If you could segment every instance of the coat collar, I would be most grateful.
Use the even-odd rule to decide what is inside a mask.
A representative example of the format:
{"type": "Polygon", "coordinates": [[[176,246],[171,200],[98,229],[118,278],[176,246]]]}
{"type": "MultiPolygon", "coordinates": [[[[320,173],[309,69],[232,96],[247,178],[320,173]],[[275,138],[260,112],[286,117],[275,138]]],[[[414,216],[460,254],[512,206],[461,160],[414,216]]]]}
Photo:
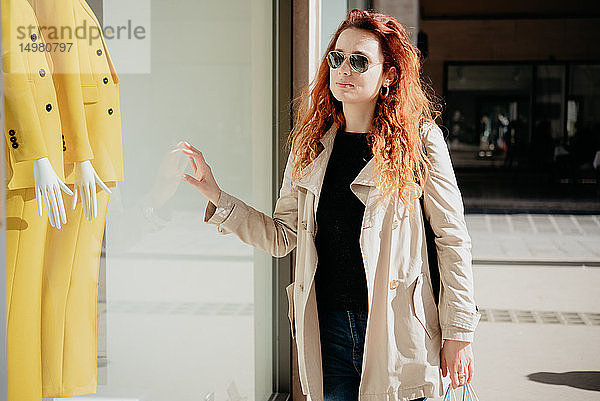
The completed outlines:
{"type": "MultiPolygon", "coordinates": [[[[327,164],[332,151],[334,140],[338,130],[338,125],[334,122],[319,142],[324,146],[321,151],[312,163],[302,169],[301,176],[295,181],[296,185],[307,189],[319,197],[327,164]]],[[[370,187],[375,187],[374,172],[374,157],[371,158],[355,178],[350,185],[351,190],[358,196],[361,201],[365,204],[369,193],[370,187]]]]}

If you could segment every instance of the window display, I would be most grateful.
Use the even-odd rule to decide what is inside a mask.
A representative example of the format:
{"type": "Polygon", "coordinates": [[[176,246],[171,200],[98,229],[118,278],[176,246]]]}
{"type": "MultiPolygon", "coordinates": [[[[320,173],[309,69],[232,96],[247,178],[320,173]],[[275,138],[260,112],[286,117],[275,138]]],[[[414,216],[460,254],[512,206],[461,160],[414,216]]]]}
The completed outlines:
{"type": "Polygon", "coordinates": [[[153,0],[2,0],[5,115],[7,230],[9,305],[8,374],[10,401],[60,399],[67,397],[117,399],[192,400],[212,394],[215,401],[270,398],[273,388],[273,292],[272,259],[266,254],[255,257],[253,248],[219,239],[203,220],[204,201],[181,178],[189,164],[181,150],[183,140],[200,145],[208,158],[220,165],[220,182],[264,210],[272,209],[273,186],[273,10],[271,2],[216,2],[189,0],[174,4],[153,0]],[[238,392],[230,392],[229,383],[235,383],[238,392]]]}
{"type": "Polygon", "coordinates": [[[45,43],[37,29],[32,29],[28,36],[19,41],[13,34],[13,28],[19,26],[38,27],[37,20],[27,0],[2,0],[2,32],[5,128],[6,239],[7,321],[7,357],[8,369],[11,373],[8,378],[8,400],[30,400],[39,399],[41,395],[41,319],[33,317],[41,316],[41,296],[44,248],[33,244],[44,244],[49,226],[49,217],[45,212],[42,216],[41,198],[43,196],[49,211],[49,194],[38,192],[36,197],[36,180],[41,172],[46,183],[64,181],[61,127],[52,75],[52,63],[45,53],[35,52],[21,52],[18,46],[24,43],[45,43]],[[41,168],[33,172],[36,162],[41,168]]]}
{"type": "Polygon", "coordinates": [[[124,181],[118,78],[103,37],[100,24],[85,0],[40,1],[36,0],[2,0],[4,77],[5,83],[5,123],[7,171],[7,322],[8,390],[9,400],[39,400],[43,397],[66,397],[96,392],[97,383],[96,341],[96,311],[99,261],[110,190],[119,181],[124,181]],[[94,27],[83,37],[72,34],[81,26],[94,27]],[[65,208],[60,190],[72,196],[65,208]],[[69,45],[64,51],[53,43],[69,45]],[[42,211],[42,198],[46,207],[42,211]]]}

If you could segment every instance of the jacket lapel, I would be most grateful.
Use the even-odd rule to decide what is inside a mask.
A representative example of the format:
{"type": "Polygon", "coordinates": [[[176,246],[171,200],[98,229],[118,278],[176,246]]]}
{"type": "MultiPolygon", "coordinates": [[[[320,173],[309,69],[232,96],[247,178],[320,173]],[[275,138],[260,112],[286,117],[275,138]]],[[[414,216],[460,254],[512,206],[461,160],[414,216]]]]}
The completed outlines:
{"type": "Polygon", "coordinates": [[[371,187],[375,187],[376,185],[374,178],[374,157],[371,158],[359,173],[350,185],[350,188],[356,196],[360,199],[362,203],[366,205],[369,194],[371,187]]]}
{"type": "Polygon", "coordinates": [[[323,148],[312,163],[302,169],[300,178],[295,181],[295,184],[312,192],[317,197],[319,196],[326,168],[333,146],[334,139],[337,131],[337,124],[333,123],[329,130],[326,133],[320,140],[320,142],[323,146],[323,148]]]}
{"type": "MultiPolygon", "coordinates": [[[[334,122],[330,128],[320,140],[320,142],[323,146],[322,150],[315,159],[312,165],[307,166],[302,170],[300,178],[295,181],[295,184],[312,192],[317,197],[319,197],[326,169],[332,150],[334,141],[338,127],[334,122]]],[[[366,205],[367,200],[369,193],[371,187],[375,187],[374,172],[374,158],[372,157],[362,169],[350,185],[350,188],[357,197],[366,205]]]]}
{"type": "MultiPolygon", "coordinates": [[[[100,37],[107,60],[111,74],[114,83],[119,83],[119,78],[117,74],[111,58],[106,45],[103,32],[100,35],[100,37]]],[[[95,14],[89,5],[86,0],[80,0],[82,7],[93,20],[102,31],[103,28],[99,22],[95,14]]]]}

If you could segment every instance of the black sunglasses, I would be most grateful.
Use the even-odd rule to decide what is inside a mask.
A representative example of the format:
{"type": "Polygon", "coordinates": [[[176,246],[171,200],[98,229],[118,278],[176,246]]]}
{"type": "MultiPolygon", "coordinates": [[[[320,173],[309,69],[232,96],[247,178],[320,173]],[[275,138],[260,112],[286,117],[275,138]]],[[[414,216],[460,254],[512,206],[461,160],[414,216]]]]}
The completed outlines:
{"type": "MultiPolygon", "coordinates": [[[[357,53],[353,53],[348,56],[350,65],[352,69],[360,73],[366,72],[371,66],[376,65],[382,63],[370,63],[368,58],[364,55],[357,53]]],[[[327,60],[328,64],[332,69],[336,69],[340,67],[344,61],[346,57],[345,53],[335,50],[331,50],[327,55],[327,60]]]]}

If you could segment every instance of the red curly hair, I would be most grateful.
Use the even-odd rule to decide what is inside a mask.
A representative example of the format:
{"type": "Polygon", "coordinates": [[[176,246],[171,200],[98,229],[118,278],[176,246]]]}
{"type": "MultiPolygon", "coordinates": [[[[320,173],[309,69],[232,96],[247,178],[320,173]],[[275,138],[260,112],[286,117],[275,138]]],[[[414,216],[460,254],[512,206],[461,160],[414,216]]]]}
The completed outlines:
{"type": "MultiPolygon", "coordinates": [[[[393,17],[370,11],[353,9],[339,26],[325,51],[325,55],[335,47],[338,38],[343,31],[350,28],[362,29],[376,35],[384,56],[383,73],[393,66],[399,74],[389,87],[387,96],[383,99],[381,92],[376,104],[373,122],[367,137],[375,162],[375,180],[379,190],[379,202],[396,191],[407,208],[411,211],[414,199],[419,197],[431,165],[424,152],[420,131],[425,121],[433,122],[442,113],[434,100],[433,91],[429,94],[424,88],[429,85],[421,81],[420,72],[421,68],[420,51],[411,44],[405,28],[393,17]],[[417,188],[419,194],[416,198],[409,195],[417,188]]],[[[293,128],[288,139],[287,147],[293,153],[295,161],[292,173],[292,184],[299,176],[303,168],[312,163],[320,151],[320,140],[334,122],[341,128],[345,128],[345,120],[342,109],[342,103],[335,98],[330,90],[329,67],[324,56],[313,81],[304,87],[299,96],[292,102],[296,110],[293,128]]]]}

